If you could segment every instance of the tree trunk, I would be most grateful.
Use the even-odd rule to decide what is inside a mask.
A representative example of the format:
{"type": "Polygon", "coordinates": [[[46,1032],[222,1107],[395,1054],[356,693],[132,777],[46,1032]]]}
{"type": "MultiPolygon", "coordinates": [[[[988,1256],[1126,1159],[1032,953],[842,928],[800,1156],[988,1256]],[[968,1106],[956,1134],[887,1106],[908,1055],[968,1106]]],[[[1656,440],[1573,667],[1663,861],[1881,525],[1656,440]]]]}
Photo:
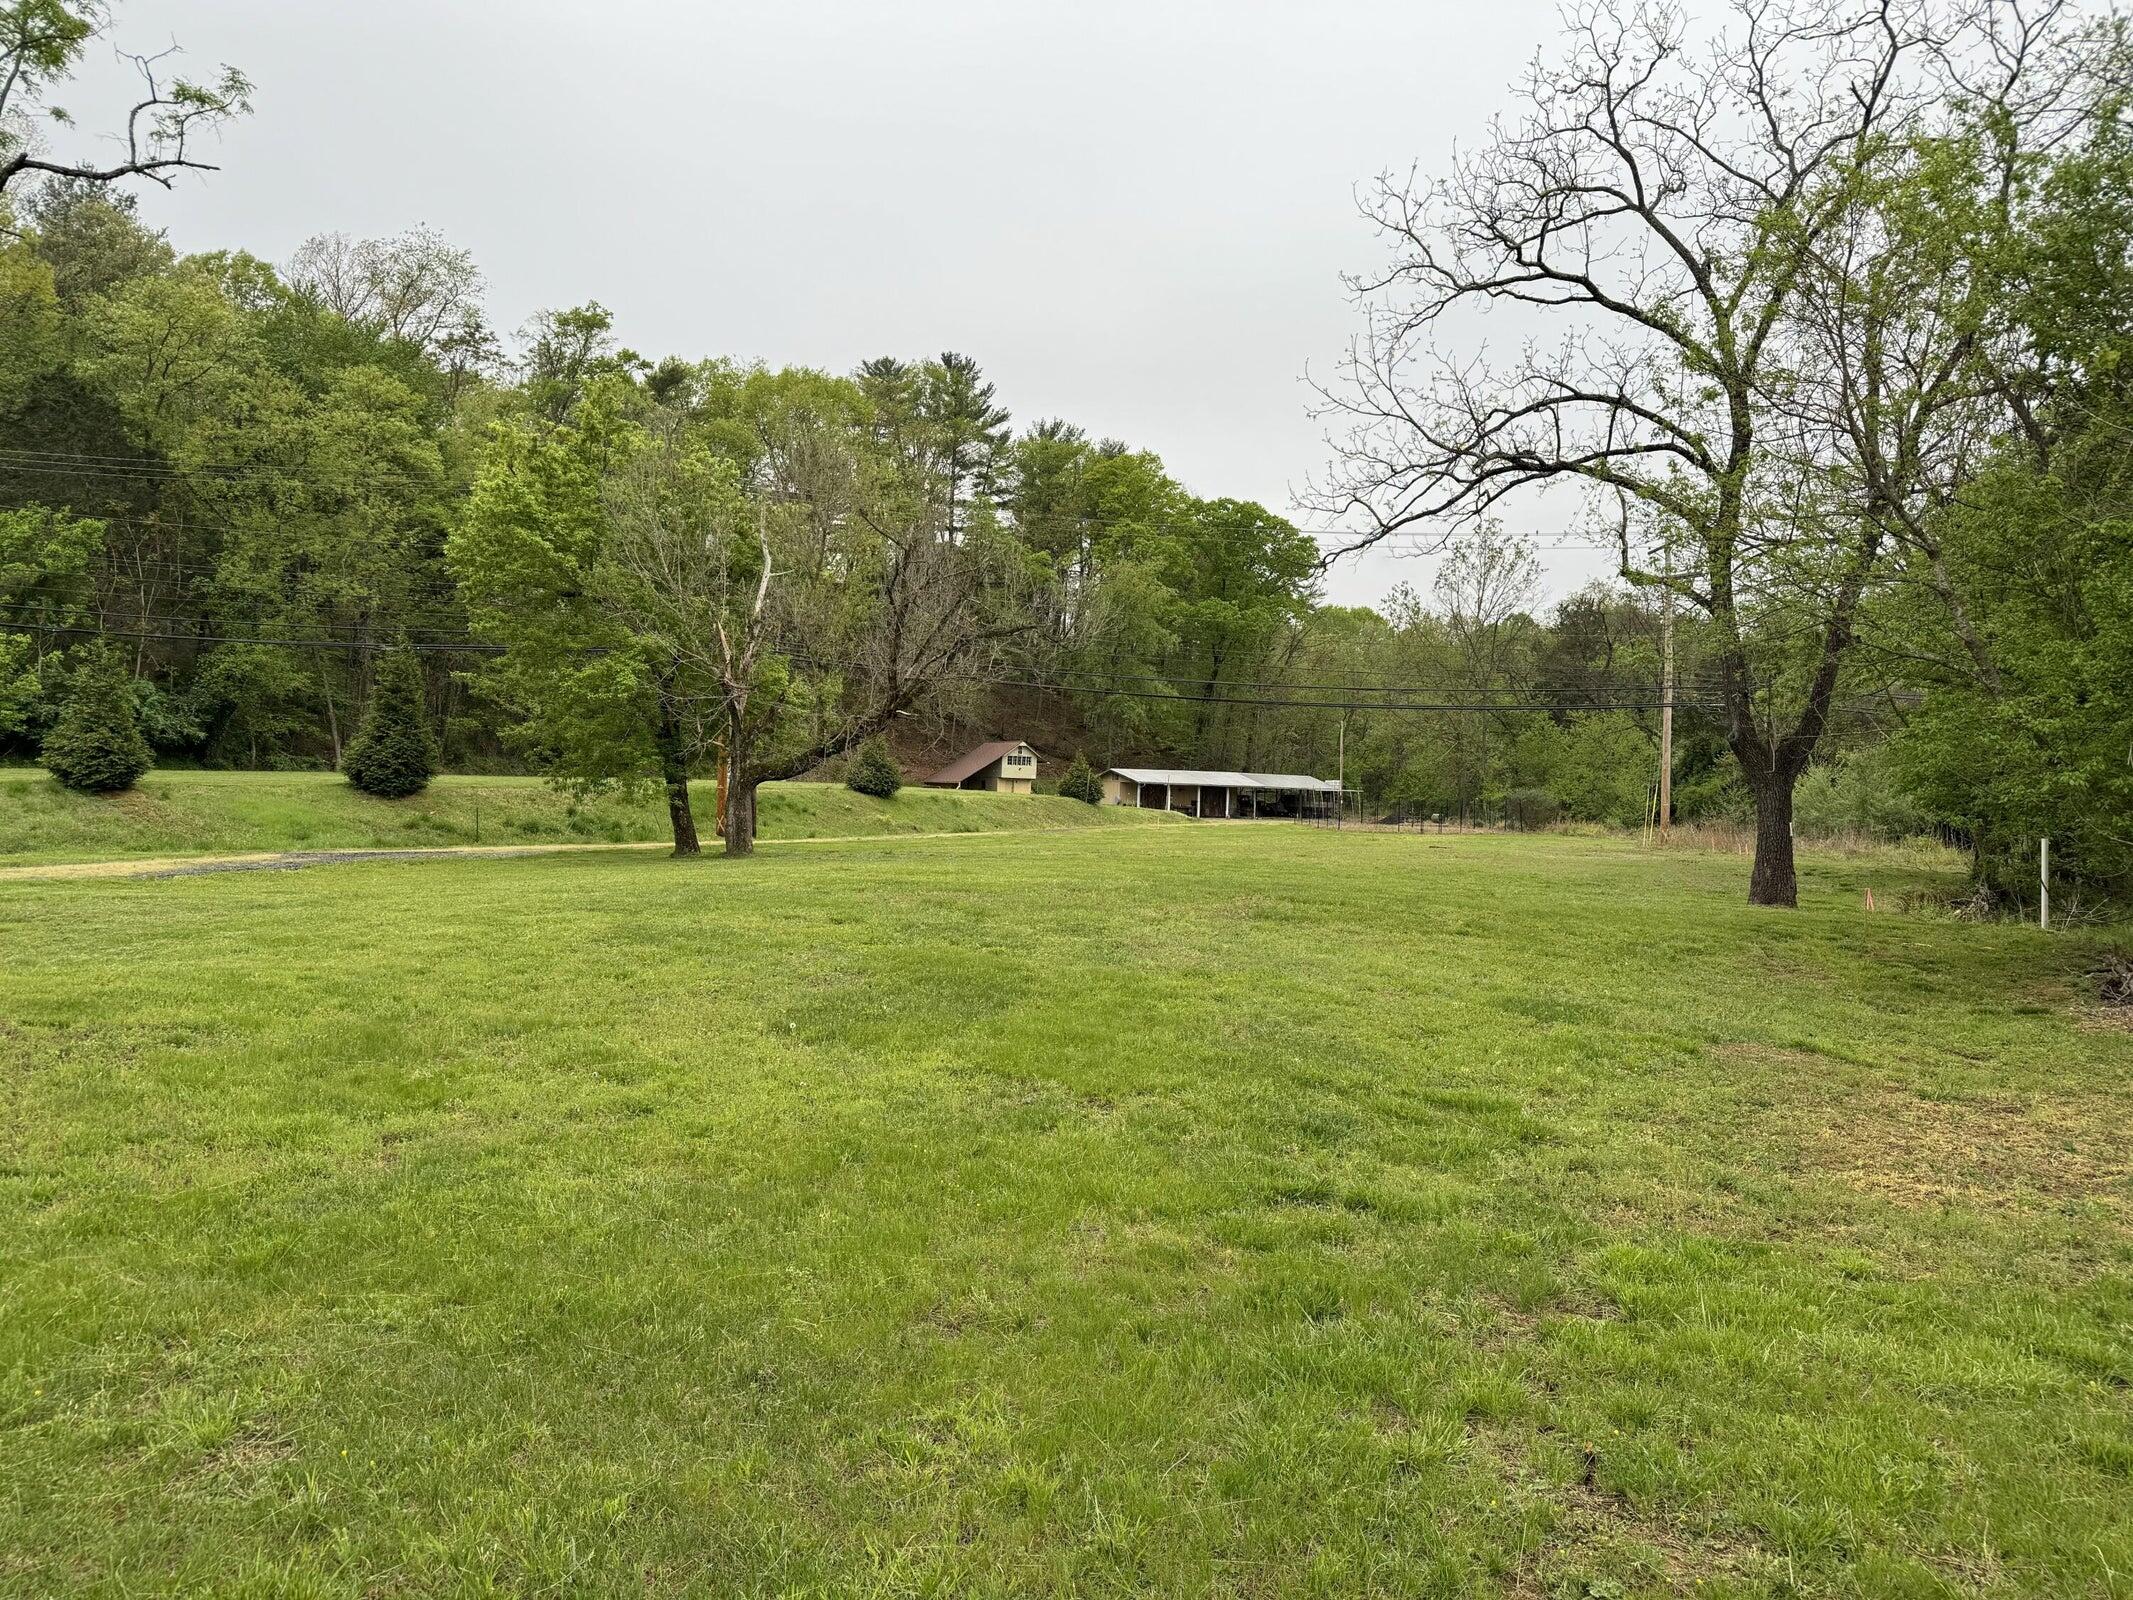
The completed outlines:
{"type": "Polygon", "coordinates": [[[675,776],[669,773],[664,782],[674,840],[673,854],[678,857],[700,855],[700,845],[692,810],[686,774],[675,776]]]}
{"type": "Polygon", "coordinates": [[[672,709],[662,698],[661,719],[658,740],[662,777],[674,840],[674,857],[691,857],[700,854],[700,844],[690,799],[688,766],[680,728],[672,709]]]}
{"type": "Polygon", "coordinates": [[[759,779],[748,776],[744,713],[738,707],[729,707],[728,727],[726,743],[725,853],[730,859],[752,855],[756,830],[756,793],[759,779]]]}
{"type": "Polygon", "coordinates": [[[342,766],[343,750],[335,702],[324,661],[320,660],[318,664],[322,694],[328,714],[333,755],[332,766],[337,772],[342,766]]]}
{"type": "Polygon", "coordinates": [[[1797,885],[1792,832],[1795,776],[1781,769],[1750,776],[1756,819],[1756,842],[1748,898],[1751,905],[1791,908],[1797,906],[1797,885]]]}
{"type": "Polygon", "coordinates": [[[757,786],[756,781],[734,781],[729,788],[725,853],[730,857],[744,857],[753,854],[757,822],[756,808],[757,786]]]}

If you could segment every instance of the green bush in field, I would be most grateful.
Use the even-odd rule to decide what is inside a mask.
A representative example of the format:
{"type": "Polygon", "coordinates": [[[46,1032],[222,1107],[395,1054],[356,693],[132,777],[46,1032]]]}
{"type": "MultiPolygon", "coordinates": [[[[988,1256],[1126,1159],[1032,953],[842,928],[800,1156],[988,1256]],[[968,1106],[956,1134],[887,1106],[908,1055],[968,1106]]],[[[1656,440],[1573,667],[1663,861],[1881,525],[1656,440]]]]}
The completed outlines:
{"type": "Polygon", "coordinates": [[[1529,830],[1552,825],[1562,817],[1562,807],[1547,789],[1529,787],[1509,790],[1504,797],[1503,807],[1506,823],[1515,829],[1529,830]]]}
{"type": "Polygon", "coordinates": [[[855,792],[881,798],[893,797],[902,786],[902,775],[883,738],[877,736],[864,742],[859,748],[846,779],[846,786],[855,792]]]}
{"type": "Polygon", "coordinates": [[[1077,752],[1069,768],[1059,781],[1058,794],[1092,805],[1099,805],[1104,797],[1101,779],[1091,767],[1083,753],[1077,752]]]}
{"type": "Polygon", "coordinates": [[[343,772],[355,789],[382,798],[406,798],[422,791],[436,771],[439,753],[428,720],[423,672],[414,652],[404,647],[388,651],[380,658],[368,711],[343,760],[343,772]]]}
{"type": "Polygon", "coordinates": [[[1815,763],[1802,777],[1795,792],[1795,816],[1798,832],[1811,837],[1830,837],[1853,832],[1892,841],[1931,832],[1933,821],[1907,793],[1891,747],[1885,743],[1842,752],[1828,761],[1815,763]]]}
{"type": "Polygon", "coordinates": [[[59,717],[44,738],[41,749],[43,762],[62,785],[81,792],[101,794],[127,790],[152,766],[154,757],[135,720],[130,679],[115,653],[101,647],[90,654],[76,674],[72,690],[59,717]]]}

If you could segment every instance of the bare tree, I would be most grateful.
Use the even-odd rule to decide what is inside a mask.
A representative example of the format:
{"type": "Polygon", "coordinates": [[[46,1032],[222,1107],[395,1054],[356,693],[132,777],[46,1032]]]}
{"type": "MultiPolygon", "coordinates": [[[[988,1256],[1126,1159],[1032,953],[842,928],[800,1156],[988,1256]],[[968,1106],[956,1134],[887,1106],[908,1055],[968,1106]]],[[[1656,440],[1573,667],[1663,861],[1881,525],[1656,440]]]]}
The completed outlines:
{"type": "MultiPolygon", "coordinates": [[[[1485,521],[1454,540],[1432,586],[1457,650],[1465,690],[1483,706],[1502,687],[1507,626],[1534,603],[1540,592],[1540,573],[1529,539],[1506,534],[1498,522],[1485,521]]],[[[1487,781],[1492,724],[1501,714],[1483,709],[1455,714],[1459,754],[1464,757],[1469,727],[1475,735],[1476,759],[1473,777],[1487,781]]],[[[1460,794],[1462,809],[1475,797],[1462,759],[1460,794]]]]}
{"type": "Polygon", "coordinates": [[[1364,545],[1406,529],[1458,526],[1517,494],[1563,484],[1583,489],[1592,527],[1614,542],[1625,579],[1669,590],[1710,616],[1726,734],[1756,803],[1757,845],[1748,898],[1766,906],[1796,903],[1791,827],[1793,788],[1824,732],[1867,591],[1883,569],[1887,532],[1829,483],[1829,443],[1800,423],[1799,391],[1815,358],[1799,317],[1812,266],[1838,249],[1888,165],[1949,115],[1961,64],[1974,62],[2014,8],[2003,0],[1739,0],[1725,29],[1697,40],[1679,4],[1587,0],[1567,16],[1570,45],[1559,66],[1536,65],[1520,89],[1520,108],[1437,182],[1380,180],[1366,207],[1395,250],[1389,269],[1359,284],[1367,326],[1322,402],[1344,424],[1343,463],[1314,496],[1323,509],[1368,520],[1364,545]],[[1509,310],[1527,323],[1515,353],[1497,356],[1480,343],[1490,313],[1509,310]]]}
{"type": "Polygon", "coordinates": [[[69,114],[48,102],[49,88],[69,75],[88,43],[108,31],[110,8],[96,0],[0,0],[0,194],[27,174],[107,185],[135,176],[169,187],[178,171],[216,169],[195,154],[201,137],[250,108],[251,87],[244,75],[225,65],[210,84],[165,76],[164,66],[176,49],[149,55],[121,53],[137,69],[142,85],[108,158],[65,158],[46,153],[37,124],[71,127],[69,114]]]}
{"type": "Polygon", "coordinates": [[[485,283],[470,251],[452,245],[437,231],[420,226],[388,239],[354,240],[339,232],[313,236],[299,247],[284,273],[289,284],[312,301],[354,325],[412,345],[433,356],[494,349],[484,322],[481,301],[485,283]]]}

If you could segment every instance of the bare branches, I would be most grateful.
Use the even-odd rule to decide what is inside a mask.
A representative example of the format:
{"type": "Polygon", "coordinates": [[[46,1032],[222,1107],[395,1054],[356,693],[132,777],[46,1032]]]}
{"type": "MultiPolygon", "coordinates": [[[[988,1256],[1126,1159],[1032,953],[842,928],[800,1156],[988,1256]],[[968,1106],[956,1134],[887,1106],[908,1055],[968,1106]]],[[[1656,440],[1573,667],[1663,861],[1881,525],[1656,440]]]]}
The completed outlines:
{"type": "MultiPolygon", "coordinates": [[[[1777,808],[1817,743],[1864,604],[1895,550],[1925,550],[1933,500],[1962,477],[1992,434],[1981,359],[1991,340],[1952,225],[1899,198],[1935,148],[1975,125],[1992,129],[1990,157],[2012,168],[2065,117],[2063,0],[1736,0],[1729,27],[1700,41],[1675,0],[1584,0],[1570,15],[1565,56],[1528,74],[1514,112],[1434,183],[1381,179],[1362,207],[1392,251],[1384,271],[1353,283],[1366,323],[1319,407],[1338,426],[1339,467],[1308,496],[1317,509],[1367,526],[1362,547],[1400,531],[1451,530],[1504,512],[1523,495],[1564,488],[1585,498],[1590,528],[1615,543],[1624,579],[1671,589],[1714,623],[1735,755],[1777,808]],[[1487,336],[1508,318],[1517,343],[1498,355],[1487,336]],[[1775,650],[1786,672],[1758,672],[1750,653],[1775,650]]],[[[1779,882],[1757,885],[1791,898],[1789,860],[1779,882]]]]}
{"type": "MultiPolygon", "coordinates": [[[[12,0],[0,6],[0,193],[26,174],[104,184],[137,177],[169,187],[181,170],[216,170],[196,154],[200,139],[232,118],[250,111],[251,85],[241,72],[224,65],[211,83],[165,77],[165,64],[177,54],[176,47],[152,54],[119,53],[136,68],[142,87],[114,141],[122,147],[111,159],[66,159],[41,153],[32,125],[51,84],[67,76],[88,41],[108,28],[108,11],[98,4],[64,4],[59,0],[12,0]]],[[[63,127],[72,120],[55,106],[44,110],[45,119],[63,127]]]]}
{"type": "Polygon", "coordinates": [[[287,282],[301,294],[350,323],[410,344],[433,356],[465,342],[486,339],[481,304],[484,279],[469,250],[454,246],[433,229],[419,226],[393,238],[353,240],[340,233],[316,235],[300,245],[284,274],[287,282]]]}

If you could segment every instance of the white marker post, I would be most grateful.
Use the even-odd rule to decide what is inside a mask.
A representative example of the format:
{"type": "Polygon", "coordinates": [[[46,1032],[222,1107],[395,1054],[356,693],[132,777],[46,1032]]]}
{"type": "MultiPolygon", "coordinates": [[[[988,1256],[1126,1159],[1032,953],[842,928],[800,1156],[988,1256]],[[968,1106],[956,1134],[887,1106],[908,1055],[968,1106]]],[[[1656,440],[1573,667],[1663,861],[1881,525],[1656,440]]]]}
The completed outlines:
{"type": "Polygon", "coordinates": [[[2040,899],[2039,922],[2040,929],[2049,930],[2049,837],[2040,837],[2040,899]]]}

